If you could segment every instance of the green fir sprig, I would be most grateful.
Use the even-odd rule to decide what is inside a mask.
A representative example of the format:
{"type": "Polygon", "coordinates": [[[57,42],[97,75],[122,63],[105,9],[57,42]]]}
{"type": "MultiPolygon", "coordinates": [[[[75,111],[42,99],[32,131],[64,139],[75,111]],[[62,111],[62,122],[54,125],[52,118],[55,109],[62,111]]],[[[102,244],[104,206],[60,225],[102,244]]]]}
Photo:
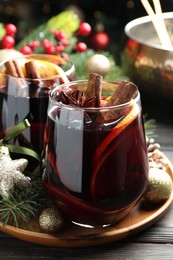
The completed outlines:
{"type": "Polygon", "coordinates": [[[155,138],[156,136],[156,120],[154,119],[148,119],[148,115],[146,113],[144,116],[144,125],[147,138],[155,138]]]}
{"type": "Polygon", "coordinates": [[[23,190],[16,190],[12,193],[8,199],[1,199],[0,202],[0,221],[5,225],[9,224],[18,227],[21,220],[27,223],[33,218],[42,210],[47,207],[50,202],[49,201],[43,189],[42,185],[40,181],[37,180],[32,182],[30,186],[23,190]]]}

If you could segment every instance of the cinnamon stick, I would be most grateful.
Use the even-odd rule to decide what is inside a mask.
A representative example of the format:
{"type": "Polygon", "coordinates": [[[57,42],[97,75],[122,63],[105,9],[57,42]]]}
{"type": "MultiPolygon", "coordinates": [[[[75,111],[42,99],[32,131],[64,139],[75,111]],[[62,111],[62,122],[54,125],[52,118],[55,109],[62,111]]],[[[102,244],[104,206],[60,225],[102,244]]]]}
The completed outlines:
{"type": "MultiPolygon", "coordinates": [[[[19,87],[29,86],[29,90],[30,96],[34,97],[34,96],[38,97],[42,95],[44,95],[44,89],[39,87],[40,85],[41,76],[40,75],[37,68],[35,61],[32,61],[26,62],[24,66],[25,66],[26,75],[24,75],[23,69],[18,62],[19,61],[14,60],[10,60],[5,63],[6,70],[6,74],[10,75],[16,78],[19,87]],[[27,81],[18,79],[18,78],[22,78],[24,79],[26,78],[30,80],[30,84],[28,85],[27,86],[27,81]],[[34,79],[33,81],[31,80],[34,79]]],[[[46,81],[47,87],[50,82],[46,81]]],[[[51,87],[53,83],[51,81],[51,87]]]]}
{"type": "Polygon", "coordinates": [[[36,65],[35,61],[30,61],[26,63],[25,62],[26,77],[32,79],[39,79],[41,78],[36,65]]]}
{"type": "Polygon", "coordinates": [[[18,64],[17,61],[9,60],[11,61],[8,61],[5,63],[6,71],[7,74],[13,76],[13,77],[17,77],[24,78],[24,75],[22,69],[18,64]]]}
{"type": "MultiPolygon", "coordinates": [[[[24,79],[24,76],[22,68],[20,67],[16,61],[12,60],[5,62],[5,64],[4,64],[6,68],[6,74],[11,76],[15,78],[14,81],[17,83],[14,85],[18,86],[19,90],[21,87],[21,89],[26,86],[26,84],[24,80],[21,80],[21,78],[24,79]]],[[[9,79],[8,80],[9,82],[9,79]]],[[[8,83],[7,84],[8,86],[8,83]]]]}
{"type": "Polygon", "coordinates": [[[87,99],[95,96],[95,107],[100,107],[101,101],[102,84],[102,79],[104,78],[100,75],[95,73],[90,73],[89,76],[88,82],[87,89],[85,93],[87,99]]]}
{"type": "Polygon", "coordinates": [[[18,62],[14,60],[13,63],[15,67],[18,77],[23,78],[25,78],[22,68],[18,65],[18,62]]]}
{"type": "MultiPolygon", "coordinates": [[[[106,104],[105,107],[114,106],[126,103],[130,101],[134,98],[137,92],[137,87],[134,83],[123,80],[118,86],[114,92],[111,97],[106,104]]],[[[104,115],[104,120],[109,120],[113,119],[115,120],[119,118],[125,114],[126,112],[127,114],[127,109],[109,109],[104,115]]]]}
{"type": "Polygon", "coordinates": [[[10,75],[14,77],[18,77],[18,75],[16,71],[15,65],[14,65],[13,61],[7,61],[5,64],[6,70],[6,74],[10,75]]]}
{"type": "MultiPolygon", "coordinates": [[[[26,76],[29,80],[30,78],[30,89],[29,87],[30,92],[30,96],[35,97],[40,97],[45,94],[45,89],[41,87],[40,87],[44,81],[42,83],[41,78],[41,76],[39,72],[35,61],[33,60],[25,63],[26,76]]],[[[46,86],[48,89],[48,86],[50,82],[46,80],[46,86]]],[[[51,86],[53,84],[52,82],[51,86]]]]}

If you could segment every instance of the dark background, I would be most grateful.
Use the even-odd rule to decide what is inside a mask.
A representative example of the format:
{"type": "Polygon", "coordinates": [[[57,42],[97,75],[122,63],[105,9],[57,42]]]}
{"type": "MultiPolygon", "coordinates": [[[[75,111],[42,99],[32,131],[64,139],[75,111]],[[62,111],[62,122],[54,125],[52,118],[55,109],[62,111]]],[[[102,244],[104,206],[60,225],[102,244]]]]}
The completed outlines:
{"type": "MultiPolygon", "coordinates": [[[[146,15],[146,13],[140,1],[141,0],[84,0],[86,1],[78,0],[73,1],[63,0],[8,0],[0,0],[0,22],[3,23],[13,22],[21,30],[18,30],[18,39],[22,38],[34,28],[42,23],[47,21],[51,17],[68,8],[76,8],[83,19],[84,20],[89,22],[93,27],[100,21],[104,26],[106,31],[113,36],[118,30],[122,31],[124,27],[127,22],[133,19],[141,16],[146,15]]],[[[173,11],[173,0],[161,0],[162,7],[163,11],[173,11]]]]}

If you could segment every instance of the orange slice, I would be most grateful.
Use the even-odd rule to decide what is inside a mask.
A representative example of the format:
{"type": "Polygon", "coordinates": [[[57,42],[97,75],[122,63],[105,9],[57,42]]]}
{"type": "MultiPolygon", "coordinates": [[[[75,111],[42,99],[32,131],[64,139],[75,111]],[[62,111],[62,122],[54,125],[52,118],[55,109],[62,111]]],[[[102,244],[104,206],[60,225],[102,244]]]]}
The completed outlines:
{"type": "MultiPolygon", "coordinates": [[[[61,67],[51,62],[44,60],[34,60],[38,69],[39,75],[40,73],[41,78],[54,76],[58,75],[62,78],[64,83],[68,83],[69,81],[66,75],[65,74],[65,73],[61,67]]],[[[26,76],[25,72],[24,73],[26,76]]]]}
{"type": "MultiPolygon", "coordinates": [[[[30,62],[28,61],[33,61],[35,62],[39,73],[41,78],[50,77],[58,75],[61,77],[64,83],[68,83],[69,81],[64,71],[61,67],[54,63],[49,61],[36,59],[26,59],[28,60],[22,59],[24,60],[20,60],[19,65],[21,68],[25,77],[26,77],[25,63],[30,62]]],[[[6,74],[6,69],[3,70],[5,71],[2,71],[3,74],[6,74]]]]}
{"type": "Polygon", "coordinates": [[[109,143],[121,132],[136,118],[139,113],[139,106],[137,104],[133,104],[132,108],[125,118],[118,123],[113,129],[114,130],[116,129],[116,131],[112,131],[111,132],[103,141],[97,149],[96,152],[96,157],[99,153],[100,156],[102,154],[109,143]]]}
{"type": "Polygon", "coordinates": [[[106,149],[113,140],[138,116],[139,112],[139,107],[137,104],[133,104],[133,106],[131,110],[128,114],[120,123],[115,126],[111,132],[103,141],[96,150],[96,151],[93,158],[93,171],[91,177],[90,189],[92,197],[95,198],[95,187],[100,170],[103,164],[108,157],[112,151],[112,149],[109,149],[109,152],[105,153],[106,149]]]}

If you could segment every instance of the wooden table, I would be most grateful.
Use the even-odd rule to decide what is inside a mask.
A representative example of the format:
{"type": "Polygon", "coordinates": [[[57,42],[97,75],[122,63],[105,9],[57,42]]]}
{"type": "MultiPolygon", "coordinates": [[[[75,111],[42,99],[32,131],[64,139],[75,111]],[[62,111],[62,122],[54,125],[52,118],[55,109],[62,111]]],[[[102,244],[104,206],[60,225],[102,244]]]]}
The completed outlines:
{"type": "MultiPolygon", "coordinates": [[[[105,245],[86,248],[61,248],[36,245],[19,240],[4,234],[0,232],[0,259],[5,260],[10,260],[14,259],[18,260],[51,259],[82,259],[117,259],[139,260],[162,259],[166,260],[168,259],[173,260],[173,206],[172,204],[167,213],[156,223],[147,229],[125,240],[118,242],[114,242],[105,245]]],[[[154,139],[159,142],[161,146],[161,149],[169,159],[173,163],[173,118],[171,114],[171,110],[169,110],[164,113],[160,107],[155,109],[152,105],[151,116],[155,116],[157,123],[157,138],[154,139]]]]}

